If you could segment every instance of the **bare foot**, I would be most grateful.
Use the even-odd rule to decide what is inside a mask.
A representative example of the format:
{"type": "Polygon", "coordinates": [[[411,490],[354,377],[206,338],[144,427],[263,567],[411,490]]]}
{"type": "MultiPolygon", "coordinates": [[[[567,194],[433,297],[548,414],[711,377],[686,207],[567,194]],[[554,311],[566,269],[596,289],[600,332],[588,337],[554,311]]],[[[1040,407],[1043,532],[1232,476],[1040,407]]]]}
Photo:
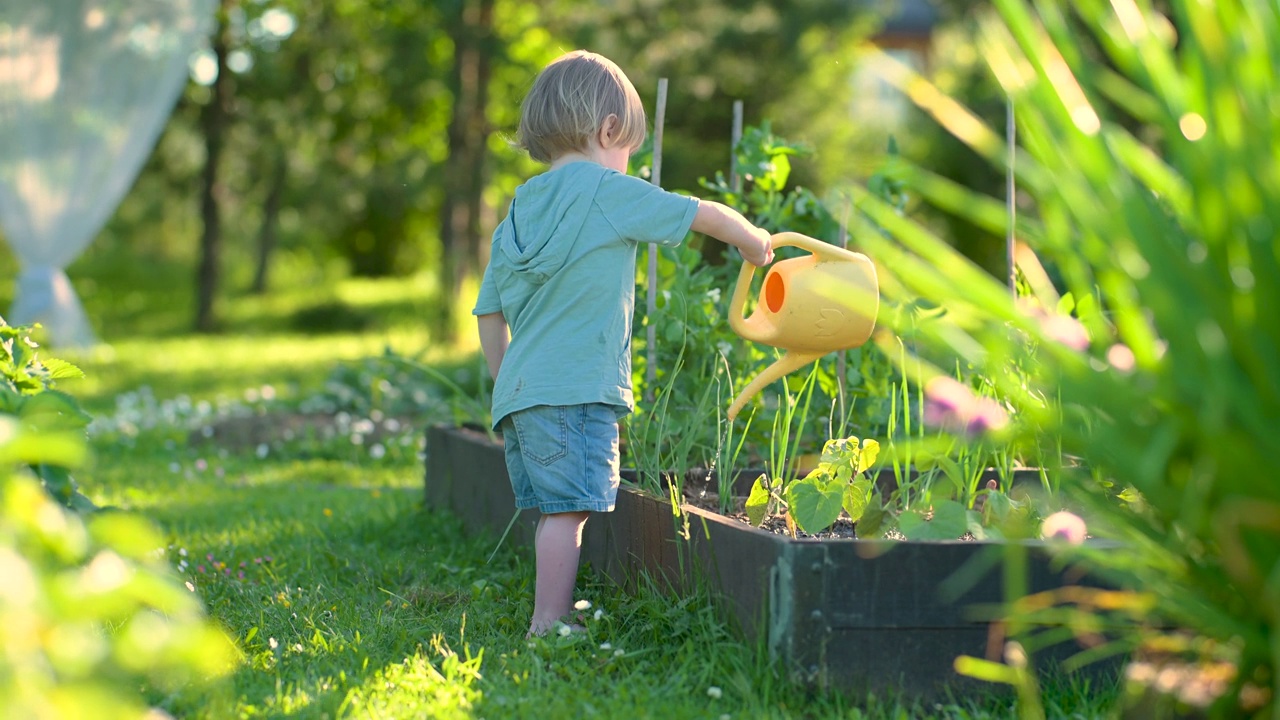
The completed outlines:
{"type": "MultiPolygon", "coordinates": [[[[549,626],[541,626],[537,627],[531,626],[526,635],[526,639],[530,639],[534,637],[543,637],[553,632],[561,636],[568,636],[574,634],[586,633],[587,629],[584,625],[574,622],[557,621],[549,626]]],[[[581,614],[576,614],[574,619],[579,620],[583,619],[581,614]]]]}

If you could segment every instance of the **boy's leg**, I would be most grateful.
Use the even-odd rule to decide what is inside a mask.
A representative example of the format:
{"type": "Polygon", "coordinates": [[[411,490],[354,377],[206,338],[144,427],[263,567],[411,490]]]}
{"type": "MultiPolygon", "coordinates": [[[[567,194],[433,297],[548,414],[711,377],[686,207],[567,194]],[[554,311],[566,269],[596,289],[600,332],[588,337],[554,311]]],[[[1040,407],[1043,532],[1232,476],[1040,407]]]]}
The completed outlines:
{"type": "Polygon", "coordinates": [[[535,592],[535,604],[529,635],[541,635],[552,629],[559,620],[573,610],[573,595],[575,587],[581,546],[582,530],[588,516],[587,512],[570,512],[542,515],[535,535],[536,565],[535,592]]]}

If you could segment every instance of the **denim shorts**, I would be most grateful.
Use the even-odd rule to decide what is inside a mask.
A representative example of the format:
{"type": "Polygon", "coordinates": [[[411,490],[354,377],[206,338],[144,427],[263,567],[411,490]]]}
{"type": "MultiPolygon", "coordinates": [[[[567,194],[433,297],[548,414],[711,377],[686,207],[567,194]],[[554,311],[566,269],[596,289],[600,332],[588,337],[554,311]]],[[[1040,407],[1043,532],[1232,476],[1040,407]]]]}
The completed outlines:
{"type": "Polygon", "coordinates": [[[518,509],[539,508],[543,514],[592,511],[608,512],[614,509],[619,480],[619,438],[617,409],[608,404],[584,404],[564,406],[537,406],[514,412],[504,418],[500,424],[504,439],[506,461],[518,509]]]}

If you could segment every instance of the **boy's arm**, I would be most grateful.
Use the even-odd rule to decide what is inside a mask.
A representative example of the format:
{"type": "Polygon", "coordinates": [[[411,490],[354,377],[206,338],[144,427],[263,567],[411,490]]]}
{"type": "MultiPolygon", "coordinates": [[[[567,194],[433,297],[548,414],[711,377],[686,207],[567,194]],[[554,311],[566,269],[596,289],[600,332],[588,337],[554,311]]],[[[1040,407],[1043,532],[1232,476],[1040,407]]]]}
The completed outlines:
{"type": "Polygon", "coordinates": [[[483,353],[487,362],[492,377],[496,379],[507,348],[509,343],[509,330],[504,316],[501,312],[481,315],[477,316],[479,335],[483,353]]]}
{"type": "Polygon", "coordinates": [[[744,259],[757,266],[764,266],[772,261],[771,235],[766,231],[750,223],[742,214],[731,208],[718,202],[701,200],[692,224],[693,231],[709,235],[739,249],[744,259]]]}

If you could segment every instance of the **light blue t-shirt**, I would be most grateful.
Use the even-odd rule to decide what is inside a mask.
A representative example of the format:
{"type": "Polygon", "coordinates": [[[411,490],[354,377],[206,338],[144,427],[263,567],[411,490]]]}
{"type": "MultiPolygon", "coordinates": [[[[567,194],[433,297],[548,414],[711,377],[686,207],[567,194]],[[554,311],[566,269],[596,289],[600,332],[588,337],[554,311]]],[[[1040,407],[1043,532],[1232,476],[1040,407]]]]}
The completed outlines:
{"type": "Polygon", "coordinates": [[[631,329],[634,306],[635,262],[639,242],[677,246],[688,233],[698,208],[698,199],[667,192],[649,183],[585,160],[538,175],[519,187],[506,217],[494,232],[490,260],[484,275],[473,315],[502,312],[511,330],[511,339],[495,384],[492,408],[494,428],[507,414],[533,406],[603,403],[618,407],[620,415],[634,408],[631,384],[631,329]]]}

